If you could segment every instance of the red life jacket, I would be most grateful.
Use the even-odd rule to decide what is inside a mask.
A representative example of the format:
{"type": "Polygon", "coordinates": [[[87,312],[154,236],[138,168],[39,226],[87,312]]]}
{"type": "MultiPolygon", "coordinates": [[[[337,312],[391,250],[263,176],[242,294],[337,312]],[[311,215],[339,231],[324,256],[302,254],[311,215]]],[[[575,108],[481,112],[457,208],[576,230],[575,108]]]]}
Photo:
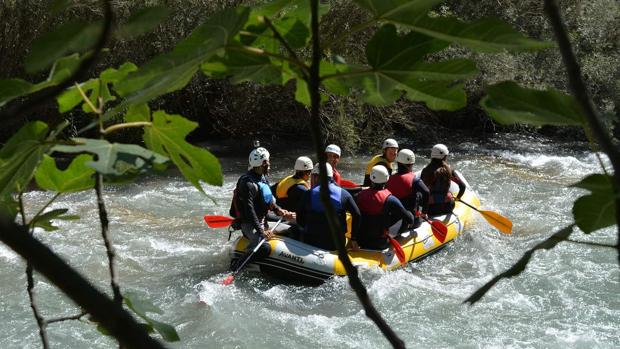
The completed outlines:
{"type": "Polygon", "coordinates": [[[386,189],[379,190],[373,189],[365,189],[360,192],[357,197],[357,203],[362,215],[378,215],[382,214],[384,205],[385,202],[390,195],[392,195],[390,191],[386,189]]]}
{"type": "Polygon", "coordinates": [[[339,186],[341,185],[341,176],[339,172],[334,168],[333,169],[333,179],[335,183],[339,186]]]}
{"type": "Polygon", "coordinates": [[[388,189],[395,197],[399,199],[403,199],[410,196],[412,192],[413,183],[415,179],[415,172],[409,172],[404,174],[396,174],[390,177],[386,185],[386,189],[388,189]]]}

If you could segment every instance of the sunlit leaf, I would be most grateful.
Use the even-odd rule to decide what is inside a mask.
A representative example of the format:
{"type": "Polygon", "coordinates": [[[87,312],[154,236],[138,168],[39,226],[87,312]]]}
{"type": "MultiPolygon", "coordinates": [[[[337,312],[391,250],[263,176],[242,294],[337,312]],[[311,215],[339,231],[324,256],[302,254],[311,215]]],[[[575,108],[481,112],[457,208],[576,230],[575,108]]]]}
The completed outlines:
{"type": "Polygon", "coordinates": [[[68,209],[55,209],[46,212],[38,216],[34,217],[32,221],[28,224],[32,227],[38,227],[43,229],[46,231],[53,231],[58,230],[58,227],[53,225],[52,220],[76,220],[80,217],[76,215],[65,215],[68,211],[68,209]]]}
{"type": "Polygon", "coordinates": [[[526,37],[501,20],[493,18],[485,18],[469,23],[465,23],[455,18],[445,17],[429,17],[427,13],[436,5],[445,1],[439,0],[419,0],[415,1],[405,0],[353,0],[360,6],[368,10],[376,20],[386,22],[394,23],[420,33],[442,40],[462,45],[481,52],[495,52],[503,50],[537,50],[552,47],[550,43],[534,40],[526,37]]]}
{"type": "MultiPolygon", "coordinates": [[[[127,62],[120,66],[119,69],[109,68],[103,71],[100,75],[98,79],[91,79],[81,84],[80,87],[87,96],[93,105],[97,105],[97,99],[101,96],[104,104],[117,98],[110,93],[109,86],[116,83],[124,78],[130,73],[138,69],[134,63],[127,62]]],[[[74,86],[69,88],[56,98],[59,106],[59,111],[63,113],[71,110],[82,103],[82,109],[87,113],[93,112],[86,102],[83,99],[77,88],[74,86]]]]}
{"type": "Polygon", "coordinates": [[[12,136],[0,150],[0,198],[20,190],[23,190],[33,177],[35,170],[45,153],[47,153],[52,145],[44,142],[48,132],[48,128],[46,124],[39,121],[26,123],[16,134],[12,136]]]}
{"type": "Polygon", "coordinates": [[[611,176],[602,174],[593,174],[588,176],[578,183],[572,185],[572,187],[577,187],[589,190],[591,194],[580,197],[574,203],[572,210],[575,222],[582,231],[587,234],[597,230],[617,224],[615,218],[616,213],[615,198],[611,176]]]}
{"type": "Polygon", "coordinates": [[[124,302],[134,313],[147,322],[147,324],[157,331],[165,341],[172,342],[179,341],[180,339],[174,327],[170,325],[153,319],[146,314],[151,313],[163,314],[162,310],[149,301],[132,292],[124,292],[124,302]]]}
{"type": "Polygon", "coordinates": [[[126,113],[124,118],[125,122],[146,122],[150,121],[150,109],[146,103],[142,103],[144,104],[133,105],[129,107],[126,113]]]}
{"type": "Polygon", "coordinates": [[[147,147],[154,151],[167,156],[171,159],[188,181],[189,181],[199,190],[204,193],[199,181],[201,180],[209,184],[218,185],[222,185],[223,181],[221,166],[218,159],[205,149],[191,145],[185,139],[188,134],[198,126],[196,123],[186,119],[179,115],[170,115],[162,111],[157,111],[152,114],[152,126],[145,127],[144,140],[147,147]]]}
{"type": "Polygon", "coordinates": [[[35,180],[40,188],[52,191],[66,193],[80,191],[93,188],[95,181],[93,176],[96,171],[89,167],[85,164],[93,160],[93,155],[81,154],[74,158],[68,167],[64,170],[59,170],[56,165],[55,159],[45,154],[35,174],[35,180]]]}
{"type": "Polygon", "coordinates": [[[572,96],[560,92],[552,88],[545,91],[524,88],[511,81],[506,81],[487,87],[488,95],[481,100],[481,105],[493,119],[500,123],[505,124],[555,125],[582,125],[583,117],[580,108],[572,96]]]}
{"type": "Polygon", "coordinates": [[[156,6],[143,9],[132,15],[126,22],[121,25],[116,33],[120,38],[127,39],[137,37],[152,30],[168,17],[170,10],[165,6],[156,6]]]}
{"type": "Polygon", "coordinates": [[[84,164],[107,177],[111,180],[118,180],[131,179],[141,173],[149,171],[153,169],[159,171],[165,169],[168,158],[137,145],[130,144],[110,143],[104,140],[80,138],[74,138],[75,145],[58,145],[53,148],[53,151],[69,153],[76,153],[87,152],[98,156],[96,161],[89,161],[84,164]]]}
{"type": "Polygon", "coordinates": [[[37,72],[50,66],[58,59],[69,53],[80,52],[84,52],[94,45],[101,34],[103,27],[102,22],[95,22],[91,23],[85,22],[70,22],[62,25],[54,30],[43,35],[35,41],[29,54],[24,62],[27,72],[32,73],[37,72]]]}
{"type": "Polygon", "coordinates": [[[172,52],[157,57],[144,65],[119,83],[114,86],[115,90],[122,96],[126,98],[122,104],[110,111],[108,115],[113,115],[124,109],[129,105],[143,103],[163,94],[177,90],[185,86],[199,68],[200,64],[206,61],[233,38],[246,22],[249,11],[247,8],[240,7],[235,9],[227,9],[211,17],[194,31],[188,38],[180,42],[172,52]]]}

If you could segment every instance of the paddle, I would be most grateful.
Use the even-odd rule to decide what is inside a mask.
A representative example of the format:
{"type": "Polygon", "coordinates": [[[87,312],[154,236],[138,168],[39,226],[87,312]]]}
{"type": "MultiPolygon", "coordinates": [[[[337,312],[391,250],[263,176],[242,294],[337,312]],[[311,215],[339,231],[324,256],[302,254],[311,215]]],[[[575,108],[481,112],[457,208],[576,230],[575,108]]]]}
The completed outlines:
{"type": "Polygon", "coordinates": [[[340,183],[342,188],[351,188],[351,189],[360,187],[360,185],[352,181],[344,179],[341,179],[340,183]]]}
{"type": "Polygon", "coordinates": [[[496,228],[501,232],[505,234],[512,234],[512,227],[513,223],[507,218],[495,212],[486,210],[481,210],[465,202],[460,199],[456,199],[459,201],[478,212],[485,218],[488,223],[496,228]]]}
{"type": "Polygon", "coordinates": [[[398,259],[402,265],[406,264],[406,258],[405,253],[401,246],[399,242],[388,234],[386,233],[387,236],[389,241],[393,248],[398,259]]]}
{"type": "Polygon", "coordinates": [[[231,224],[234,220],[234,218],[226,216],[210,215],[204,215],[204,220],[209,227],[214,228],[224,228],[230,226],[231,224]]]}
{"type": "Polygon", "coordinates": [[[420,212],[421,211],[416,211],[416,216],[421,217],[428,223],[431,227],[432,232],[435,237],[439,241],[442,243],[445,241],[447,235],[448,229],[446,225],[440,221],[436,220],[429,220],[426,216],[422,216],[420,212]]]}
{"type": "MultiPolygon", "coordinates": [[[[232,283],[234,279],[235,276],[241,271],[251,258],[254,254],[267,240],[263,237],[252,251],[245,259],[241,264],[241,265],[234,270],[229,276],[225,278],[222,282],[223,285],[228,285],[232,283]]],[[[278,226],[281,222],[283,218],[280,218],[280,219],[271,230],[274,231],[278,226]]]]}

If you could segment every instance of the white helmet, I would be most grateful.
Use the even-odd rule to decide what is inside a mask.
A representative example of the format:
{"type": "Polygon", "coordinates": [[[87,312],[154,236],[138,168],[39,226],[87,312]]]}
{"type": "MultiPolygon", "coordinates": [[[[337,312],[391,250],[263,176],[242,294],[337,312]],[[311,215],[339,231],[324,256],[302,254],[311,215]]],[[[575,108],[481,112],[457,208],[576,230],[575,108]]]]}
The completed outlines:
{"type": "Polygon", "coordinates": [[[398,152],[398,154],[396,160],[399,163],[406,164],[404,165],[414,164],[415,162],[415,156],[413,151],[408,149],[403,149],[398,152]]]}
{"type": "Polygon", "coordinates": [[[297,171],[305,171],[312,170],[313,168],[313,164],[311,159],[305,156],[302,156],[297,158],[295,163],[294,168],[297,171]]]}
{"type": "MultiPolygon", "coordinates": [[[[333,170],[331,164],[327,163],[326,162],[327,173],[327,177],[332,178],[333,176],[333,170]]],[[[312,172],[310,173],[319,175],[320,168],[319,163],[316,163],[313,168],[312,172]]]]}
{"type": "Polygon", "coordinates": [[[449,154],[448,147],[443,144],[437,144],[432,147],[431,154],[431,158],[440,159],[442,159],[449,154]]]}
{"type": "Polygon", "coordinates": [[[334,144],[329,144],[325,149],[326,154],[328,152],[329,152],[333,153],[339,156],[341,156],[341,151],[340,147],[334,144]]]}
{"type": "Polygon", "coordinates": [[[264,148],[262,146],[251,151],[251,152],[249,156],[249,165],[252,167],[259,167],[262,165],[264,161],[269,160],[270,156],[269,152],[264,148]]]}
{"type": "Polygon", "coordinates": [[[385,139],[382,145],[382,149],[391,148],[397,148],[399,147],[397,141],[391,138],[385,139]]]}
{"type": "Polygon", "coordinates": [[[373,183],[378,184],[383,184],[387,182],[389,178],[389,174],[387,169],[383,166],[382,165],[378,165],[373,167],[370,175],[370,179],[373,183]]]}

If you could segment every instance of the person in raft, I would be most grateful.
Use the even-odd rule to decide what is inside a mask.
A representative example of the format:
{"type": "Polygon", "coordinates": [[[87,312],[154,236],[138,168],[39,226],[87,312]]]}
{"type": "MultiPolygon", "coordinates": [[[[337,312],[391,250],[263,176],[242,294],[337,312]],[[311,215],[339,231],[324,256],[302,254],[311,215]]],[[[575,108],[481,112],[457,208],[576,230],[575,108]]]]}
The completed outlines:
{"type": "MultiPolygon", "coordinates": [[[[236,263],[244,261],[259,242],[262,237],[269,239],[273,237],[273,233],[270,229],[265,218],[270,209],[285,219],[294,219],[293,213],[279,207],[275,202],[266,177],[269,171],[270,161],[270,154],[265,148],[259,147],[251,151],[249,158],[249,170],[238,179],[233,195],[230,211],[230,215],[235,218],[234,228],[240,229],[245,238],[249,240],[245,253],[236,263]]],[[[269,244],[262,244],[260,249],[253,255],[253,260],[265,258],[272,252],[269,244]]],[[[236,265],[231,265],[232,270],[236,269],[236,265]]]]}
{"type": "Polygon", "coordinates": [[[329,144],[325,149],[325,153],[327,158],[327,162],[331,165],[333,172],[333,180],[336,185],[341,186],[341,176],[337,169],[337,165],[340,159],[341,155],[341,150],[339,146],[334,144],[329,144]]]}
{"type": "Polygon", "coordinates": [[[393,170],[392,165],[396,158],[399,147],[397,142],[393,139],[389,138],[383,141],[382,148],[382,154],[377,155],[372,158],[367,164],[363,183],[363,187],[367,187],[371,185],[370,175],[373,167],[379,165],[383,166],[387,169],[388,175],[391,175],[393,170]]]}
{"type": "Polygon", "coordinates": [[[420,219],[417,215],[420,206],[422,206],[422,214],[426,214],[427,204],[429,197],[429,190],[420,177],[415,174],[412,169],[415,162],[415,155],[413,151],[409,149],[403,149],[398,152],[396,160],[398,168],[397,173],[391,176],[388,181],[386,187],[392,194],[399,199],[405,208],[414,214],[415,218],[414,227],[420,226],[420,219]]]}
{"type": "Polygon", "coordinates": [[[455,199],[453,195],[449,190],[451,181],[455,182],[458,185],[459,189],[456,199],[460,199],[465,192],[466,186],[454,170],[447,164],[447,158],[449,154],[448,148],[442,144],[435,144],[431,150],[431,162],[422,170],[421,175],[422,180],[430,190],[430,194],[428,204],[427,214],[431,216],[444,215],[452,212],[455,205],[455,199]]]}
{"type": "Polygon", "coordinates": [[[314,166],[310,158],[302,156],[296,159],[294,166],[295,173],[284,178],[271,187],[275,195],[277,204],[284,209],[291,211],[295,211],[299,204],[303,194],[310,189],[310,185],[309,181],[311,172],[314,166]]]}
{"type": "MultiPolygon", "coordinates": [[[[301,203],[296,213],[297,217],[297,223],[303,228],[301,236],[301,240],[306,243],[327,250],[335,250],[337,247],[331,235],[327,221],[325,208],[320,198],[320,185],[316,185],[310,190],[306,192],[302,198],[301,203]]],[[[328,182],[328,190],[331,203],[336,211],[338,219],[338,232],[344,241],[347,227],[346,220],[346,213],[349,212],[352,218],[352,233],[357,235],[360,225],[360,211],[353,198],[348,192],[335,184],[333,180],[333,170],[330,164],[326,163],[328,182]]],[[[315,164],[315,169],[319,169],[319,164],[315,164]]]]}
{"type": "Polygon", "coordinates": [[[364,228],[357,234],[352,233],[350,245],[354,251],[360,248],[381,250],[386,248],[390,245],[387,236],[389,228],[402,219],[402,227],[406,228],[412,225],[414,221],[413,215],[402,204],[399,199],[394,196],[385,187],[389,177],[387,169],[384,166],[378,165],[373,167],[370,176],[371,184],[370,188],[365,189],[360,192],[357,197],[357,203],[361,213],[361,226],[364,228]]]}

